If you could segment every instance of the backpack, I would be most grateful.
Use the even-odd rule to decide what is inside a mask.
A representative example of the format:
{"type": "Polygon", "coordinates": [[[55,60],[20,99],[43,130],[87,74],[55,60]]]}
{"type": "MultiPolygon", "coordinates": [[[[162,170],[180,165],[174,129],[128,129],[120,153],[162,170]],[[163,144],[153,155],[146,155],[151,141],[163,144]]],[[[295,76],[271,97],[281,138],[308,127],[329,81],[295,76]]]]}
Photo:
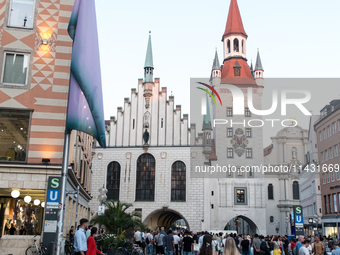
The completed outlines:
{"type": "Polygon", "coordinates": [[[148,246],[150,243],[149,235],[148,237],[147,235],[145,242],[148,246]]]}

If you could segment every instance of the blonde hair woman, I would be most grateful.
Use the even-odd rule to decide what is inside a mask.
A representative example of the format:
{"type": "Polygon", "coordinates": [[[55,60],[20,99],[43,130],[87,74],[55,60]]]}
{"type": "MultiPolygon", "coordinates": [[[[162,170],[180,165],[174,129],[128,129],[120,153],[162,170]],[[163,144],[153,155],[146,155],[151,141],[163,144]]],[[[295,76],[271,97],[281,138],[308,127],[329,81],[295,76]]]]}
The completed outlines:
{"type": "Polygon", "coordinates": [[[226,255],[240,255],[239,250],[237,248],[235,241],[232,237],[228,237],[225,242],[224,248],[223,250],[223,254],[226,255]]]}

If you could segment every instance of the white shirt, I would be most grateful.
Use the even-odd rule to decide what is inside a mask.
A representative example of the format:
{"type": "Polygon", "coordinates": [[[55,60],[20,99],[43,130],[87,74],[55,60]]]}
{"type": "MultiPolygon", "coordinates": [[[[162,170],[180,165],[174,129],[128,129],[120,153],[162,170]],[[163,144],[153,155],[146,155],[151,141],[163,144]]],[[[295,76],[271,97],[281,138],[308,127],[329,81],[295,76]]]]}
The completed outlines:
{"type": "Polygon", "coordinates": [[[141,237],[141,232],[140,231],[136,231],[134,235],[134,236],[136,242],[141,241],[143,241],[141,239],[142,235],[141,237]]]}
{"type": "Polygon", "coordinates": [[[179,241],[181,240],[179,236],[178,235],[174,235],[173,237],[174,239],[174,243],[175,245],[178,244],[179,241]]]}
{"type": "Polygon", "coordinates": [[[311,250],[312,252],[312,246],[310,244],[307,249],[309,252],[309,254],[311,250]]]}
{"type": "Polygon", "coordinates": [[[309,255],[309,250],[304,246],[302,246],[299,250],[299,255],[309,255]]]}

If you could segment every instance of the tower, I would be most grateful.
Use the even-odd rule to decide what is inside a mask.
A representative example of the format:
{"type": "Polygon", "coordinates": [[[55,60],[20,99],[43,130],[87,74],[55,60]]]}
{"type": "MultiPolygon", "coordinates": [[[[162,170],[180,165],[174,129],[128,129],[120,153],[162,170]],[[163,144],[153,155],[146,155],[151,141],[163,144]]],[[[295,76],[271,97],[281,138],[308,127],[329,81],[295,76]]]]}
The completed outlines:
{"type": "Polygon", "coordinates": [[[218,84],[220,83],[221,73],[221,68],[218,56],[217,50],[215,50],[215,55],[213,64],[212,69],[212,73],[211,75],[212,79],[212,83],[213,85],[218,84]]]}
{"type": "Polygon", "coordinates": [[[211,136],[212,130],[211,119],[210,114],[210,110],[208,98],[208,96],[206,93],[206,113],[203,118],[203,123],[202,127],[203,135],[203,144],[204,148],[203,149],[203,153],[205,156],[206,161],[208,161],[212,152],[211,136]]]}
{"type": "Polygon", "coordinates": [[[259,48],[257,52],[257,57],[255,67],[254,74],[255,72],[255,77],[257,85],[262,86],[263,84],[263,74],[264,70],[263,69],[261,60],[259,50],[259,48]]]}
{"type": "Polygon", "coordinates": [[[148,108],[149,108],[150,104],[150,99],[152,95],[152,87],[154,86],[153,73],[153,68],[154,70],[153,63],[152,47],[151,42],[151,31],[149,31],[149,36],[147,49],[145,61],[144,70],[144,94],[143,94],[145,98],[145,107],[148,108]]]}

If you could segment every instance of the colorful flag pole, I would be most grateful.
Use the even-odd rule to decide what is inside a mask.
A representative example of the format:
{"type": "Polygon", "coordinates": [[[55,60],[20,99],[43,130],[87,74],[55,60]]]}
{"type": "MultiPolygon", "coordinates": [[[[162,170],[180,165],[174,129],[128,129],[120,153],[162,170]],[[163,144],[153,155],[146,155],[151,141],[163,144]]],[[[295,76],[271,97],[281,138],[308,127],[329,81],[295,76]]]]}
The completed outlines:
{"type": "Polygon", "coordinates": [[[70,36],[73,40],[70,81],[69,90],[65,134],[61,179],[60,204],[59,203],[58,225],[56,237],[57,243],[56,254],[61,255],[62,245],[64,217],[65,210],[66,188],[68,168],[71,130],[78,130],[93,136],[97,140],[101,147],[106,148],[105,122],[104,118],[102,88],[97,27],[95,8],[95,0],[75,0],[72,13],[70,19],[68,30],[70,36]]]}

